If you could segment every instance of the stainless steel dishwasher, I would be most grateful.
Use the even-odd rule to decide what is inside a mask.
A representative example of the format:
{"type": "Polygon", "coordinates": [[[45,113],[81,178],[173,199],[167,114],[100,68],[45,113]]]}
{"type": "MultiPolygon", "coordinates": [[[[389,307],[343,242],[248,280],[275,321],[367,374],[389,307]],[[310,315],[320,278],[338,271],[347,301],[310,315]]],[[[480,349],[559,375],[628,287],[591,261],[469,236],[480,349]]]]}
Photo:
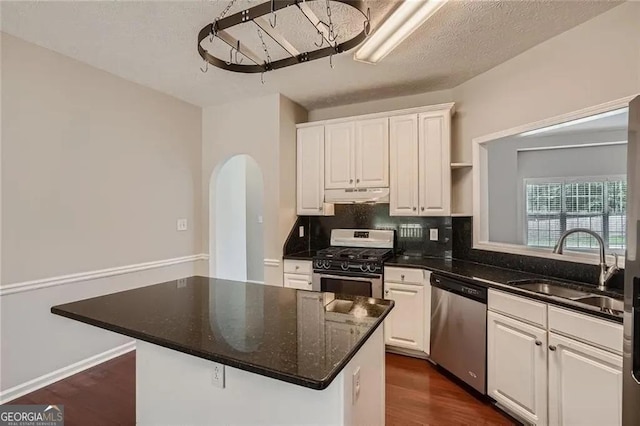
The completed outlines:
{"type": "Polygon", "coordinates": [[[486,337],[487,303],[487,288],[433,274],[431,278],[432,291],[431,322],[431,360],[459,378],[481,393],[486,395],[486,337]]]}

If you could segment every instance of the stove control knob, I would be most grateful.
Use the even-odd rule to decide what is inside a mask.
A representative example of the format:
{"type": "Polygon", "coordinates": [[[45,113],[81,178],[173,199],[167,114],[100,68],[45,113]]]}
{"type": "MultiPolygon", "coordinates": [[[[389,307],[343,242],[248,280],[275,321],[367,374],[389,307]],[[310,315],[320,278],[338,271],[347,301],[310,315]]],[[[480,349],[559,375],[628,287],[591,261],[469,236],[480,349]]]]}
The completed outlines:
{"type": "Polygon", "coordinates": [[[369,264],[367,267],[368,271],[373,273],[374,272],[376,271],[376,265],[374,264],[369,264]]]}
{"type": "Polygon", "coordinates": [[[314,264],[314,268],[318,269],[322,268],[322,261],[320,260],[315,260],[313,266],[314,264]]]}
{"type": "Polygon", "coordinates": [[[325,261],[324,262],[324,267],[325,269],[329,269],[331,265],[331,260],[327,260],[325,261]]]}
{"type": "Polygon", "coordinates": [[[367,270],[367,266],[366,264],[362,264],[360,267],[360,268],[362,272],[366,272],[367,270]]]}
{"type": "Polygon", "coordinates": [[[346,261],[345,261],[341,263],[341,269],[345,271],[349,269],[349,263],[346,261]]]}

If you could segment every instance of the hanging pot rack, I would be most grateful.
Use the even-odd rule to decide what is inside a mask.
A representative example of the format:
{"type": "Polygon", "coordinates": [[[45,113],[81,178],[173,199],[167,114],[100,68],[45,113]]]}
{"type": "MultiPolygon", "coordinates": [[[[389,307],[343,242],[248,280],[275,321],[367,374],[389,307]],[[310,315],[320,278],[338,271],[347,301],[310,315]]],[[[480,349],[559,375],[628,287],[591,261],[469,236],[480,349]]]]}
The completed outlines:
{"type": "Polygon", "coordinates": [[[266,2],[225,17],[233,2],[227,7],[220,18],[202,28],[198,34],[198,52],[205,62],[205,68],[200,68],[203,72],[207,71],[209,64],[228,71],[244,73],[262,73],[330,56],[330,63],[333,68],[332,56],[349,50],[360,44],[370,34],[370,10],[366,8],[363,0],[271,0],[266,2]],[[320,43],[313,43],[320,48],[306,52],[300,52],[276,30],[277,24],[276,12],[289,7],[296,7],[314,28],[320,38],[320,43]],[[337,43],[337,35],[334,31],[329,1],[345,4],[360,12],[364,18],[362,31],[344,42],[337,43]],[[253,22],[256,26],[267,60],[261,58],[249,48],[233,37],[225,30],[248,22],[253,22]],[[209,53],[202,45],[202,41],[208,38],[212,41],[218,39],[227,44],[230,48],[229,60],[219,58],[209,53]],[[288,53],[289,57],[272,61],[262,35],[266,34],[288,53]],[[312,1],[326,1],[329,20],[328,24],[319,19],[307,4],[312,1]],[[245,62],[239,58],[239,54],[249,60],[245,62]],[[269,15],[268,20],[263,17],[269,15]],[[327,43],[327,47],[320,47],[327,43]]]}

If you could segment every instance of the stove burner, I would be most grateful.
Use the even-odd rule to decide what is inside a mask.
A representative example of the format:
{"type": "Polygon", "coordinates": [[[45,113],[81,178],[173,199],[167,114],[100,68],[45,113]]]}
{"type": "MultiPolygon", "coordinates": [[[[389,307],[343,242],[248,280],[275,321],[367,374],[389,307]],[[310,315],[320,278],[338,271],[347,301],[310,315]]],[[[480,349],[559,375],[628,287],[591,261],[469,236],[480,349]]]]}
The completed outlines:
{"type": "Polygon", "coordinates": [[[352,260],[357,260],[375,262],[381,262],[391,255],[392,251],[391,249],[377,248],[364,248],[342,247],[328,247],[328,248],[318,251],[316,258],[329,259],[352,260]]]}

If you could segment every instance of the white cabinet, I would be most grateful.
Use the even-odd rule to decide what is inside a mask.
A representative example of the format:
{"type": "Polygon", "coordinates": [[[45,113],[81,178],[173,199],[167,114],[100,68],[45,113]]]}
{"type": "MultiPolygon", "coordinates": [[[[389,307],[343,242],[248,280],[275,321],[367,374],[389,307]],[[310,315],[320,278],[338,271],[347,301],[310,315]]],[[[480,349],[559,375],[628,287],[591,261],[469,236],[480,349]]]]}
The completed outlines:
{"type": "Polygon", "coordinates": [[[487,333],[487,393],[513,415],[533,424],[542,425],[584,426],[595,425],[617,426],[622,424],[622,325],[570,310],[491,289],[489,293],[487,333]]]}
{"type": "Polygon", "coordinates": [[[487,339],[487,391],[488,395],[523,419],[533,424],[542,425],[546,424],[547,416],[547,331],[543,329],[525,323],[493,312],[488,312],[487,339]]]}
{"type": "Polygon", "coordinates": [[[577,426],[622,425],[622,357],[550,332],[549,343],[549,424],[554,425],[577,426]]]}
{"type": "Polygon", "coordinates": [[[408,115],[390,118],[390,215],[407,216],[417,215],[419,199],[418,186],[418,117],[416,113],[408,115]]]}
{"type": "Polygon", "coordinates": [[[302,290],[312,290],[312,262],[304,260],[303,261],[286,259],[284,261],[284,287],[302,290]]]}
{"type": "Polygon", "coordinates": [[[385,268],[385,276],[393,280],[385,279],[385,298],[395,301],[395,307],[384,322],[385,344],[394,347],[429,353],[431,288],[429,282],[430,272],[412,269],[385,268]],[[417,273],[420,273],[420,280],[415,279],[417,273]],[[402,279],[407,277],[406,282],[402,279]]]}
{"type": "Polygon", "coordinates": [[[390,214],[405,216],[451,216],[451,165],[450,161],[451,139],[451,109],[443,109],[430,112],[394,117],[390,118],[390,214]]]}
{"type": "Polygon", "coordinates": [[[312,282],[310,276],[297,274],[293,274],[285,273],[284,276],[284,287],[297,289],[304,290],[312,290],[312,282]]]}
{"type": "Polygon", "coordinates": [[[420,113],[418,117],[419,125],[419,202],[421,215],[436,216],[449,216],[451,212],[451,194],[450,131],[450,111],[439,112],[420,113]]]}
{"type": "Polygon", "coordinates": [[[389,140],[388,117],[374,119],[330,124],[325,126],[325,189],[338,189],[384,187],[389,186],[389,140]]]}
{"type": "Polygon", "coordinates": [[[341,189],[354,187],[355,183],[355,122],[347,122],[328,125],[324,127],[325,131],[325,189],[341,189]]]}
{"type": "Polygon", "coordinates": [[[374,119],[358,121],[356,122],[355,145],[355,165],[356,187],[363,188],[372,188],[389,187],[389,121],[386,117],[374,119]]]}
{"type": "Polygon", "coordinates": [[[325,135],[324,126],[303,127],[297,130],[297,179],[296,183],[297,187],[296,191],[297,199],[297,215],[329,215],[333,214],[332,209],[324,204],[325,148],[325,135]]]}

